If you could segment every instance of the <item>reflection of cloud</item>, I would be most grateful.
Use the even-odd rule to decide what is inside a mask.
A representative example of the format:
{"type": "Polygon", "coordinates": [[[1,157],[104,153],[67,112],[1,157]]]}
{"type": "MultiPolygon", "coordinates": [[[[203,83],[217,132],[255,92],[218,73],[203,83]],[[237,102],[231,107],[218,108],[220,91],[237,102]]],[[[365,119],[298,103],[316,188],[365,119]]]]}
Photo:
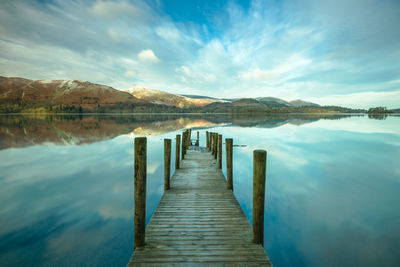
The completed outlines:
{"type": "Polygon", "coordinates": [[[290,125],[270,129],[229,127],[217,128],[212,130],[234,139],[234,144],[244,144],[248,147],[234,147],[234,192],[250,221],[252,220],[252,166],[253,150],[261,148],[268,150],[267,173],[265,234],[267,251],[273,263],[277,265],[295,265],[302,261],[305,266],[329,266],[333,263],[339,262],[347,266],[375,266],[387,260],[389,266],[396,265],[400,258],[392,249],[399,246],[400,232],[397,226],[400,222],[400,214],[395,203],[400,201],[396,186],[400,180],[397,156],[400,150],[398,126],[394,124],[398,118],[391,117],[393,121],[372,121],[364,116],[341,120],[323,120],[298,127],[290,125]],[[376,249],[376,244],[381,244],[377,255],[369,251],[376,249]]]}
{"type": "Polygon", "coordinates": [[[157,162],[153,163],[148,163],[147,170],[148,173],[150,174],[154,174],[156,171],[161,165],[161,163],[160,162],[157,162]]]}
{"type": "MultiPolygon", "coordinates": [[[[117,263],[122,265],[127,263],[132,252],[133,182],[133,158],[131,154],[133,145],[126,145],[133,140],[123,136],[108,141],[79,146],[37,146],[20,149],[9,149],[0,151],[0,228],[0,245],[8,247],[8,255],[17,255],[6,259],[18,265],[24,265],[28,262],[34,262],[39,259],[45,259],[46,264],[57,266],[67,259],[72,264],[86,262],[95,265],[103,264],[110,265],[117,263]],[[16,239],[16,233],[22,238],[19,244],[16,239]],[[43,225],[42,229],[35,227],[43,225]],[[118,252],[114,251],[118,246],[118,252]]],[[[148,139],[148,157],[150,165],[148,175],[148,209],[154,210],[163,192],[162,159],[162,143],[159,139],[148,139]]],[[[0,261],[4,262],[5,250],[1,250],[0,261]]]]}
{"type": "Polygon", "coordinates": [[[348,131],[360,133],[381,133],[396,134],[400,133],[400,125],[398,122],[398,117],[388,116],[384,122],[369,119],[366,115],[362,117],[352,117],[336,121],[333,124],[332,121],[322,120],[312,123],[306,125],[306,127],[315,128],[327,129],[331,130],[344,131],[348,131]]]}
{"type": "Polygon", "coordinates": [[[105,205],[99,207],[97,211],[104,219],[117,218],[121,218],[130,219],[132,216],[132,210],[129,208],[128,208],[119,207],[113,204],[105,205]]]}

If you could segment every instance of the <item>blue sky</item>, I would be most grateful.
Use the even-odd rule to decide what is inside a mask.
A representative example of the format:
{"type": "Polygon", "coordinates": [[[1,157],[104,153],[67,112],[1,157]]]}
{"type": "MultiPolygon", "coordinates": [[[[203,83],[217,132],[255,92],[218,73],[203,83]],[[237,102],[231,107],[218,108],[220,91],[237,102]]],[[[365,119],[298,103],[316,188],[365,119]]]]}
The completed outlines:
{"type": "Polygon", "coordinates": [[[48,1],[0,1],[0,75],[23,77],[33,79],[75,79],[110,85],[118,89],[126,89],[136,86],[163,90],[174,93],[197,94],[219,97],[240,97],[273,96],[291,100],[299,98],[323,104],[334,104],[353,107],[367,107],[381,105],[393,108],[400,105],[400,2],[396,0],[339,0],[335,1],[319,0],[289,1],[180,1],[176,0],[94,1],[48,1]]]}

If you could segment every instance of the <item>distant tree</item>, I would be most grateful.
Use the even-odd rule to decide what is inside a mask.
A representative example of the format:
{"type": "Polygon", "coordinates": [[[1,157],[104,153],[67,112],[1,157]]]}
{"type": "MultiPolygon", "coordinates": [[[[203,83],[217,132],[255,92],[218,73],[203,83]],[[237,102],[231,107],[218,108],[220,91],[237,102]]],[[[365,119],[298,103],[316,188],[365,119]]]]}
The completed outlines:
{"type": "Polygon", "coordinates": [[[385,107],[373,107],[375,108],[370,108],[367,113],[370,114],[381,114],[392,113],[385,107]]]}

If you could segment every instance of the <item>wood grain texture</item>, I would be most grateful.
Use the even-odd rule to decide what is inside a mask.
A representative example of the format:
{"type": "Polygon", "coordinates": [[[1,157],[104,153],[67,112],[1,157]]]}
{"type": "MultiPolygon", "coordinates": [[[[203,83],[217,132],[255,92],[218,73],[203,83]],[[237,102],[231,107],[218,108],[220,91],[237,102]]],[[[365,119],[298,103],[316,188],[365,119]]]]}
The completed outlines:
{"type": "Polygon", "coordinates": [[[218,168],[221,169],[222,169],[222,142],[223,138],[222,140],[222,135],[218,135],[218,168]]]}
{"type": "Polygon", "coordinates": [[[169,190],[170,188],[170,179],[171,153],[171,139],[164,139],[164,190],[169,190]]]}
{"type": "Polygon", "coordinates": [[[134,249],[145,246],[145,225],[146,197],[147,161],[147,137],[136,137],[134,141],[134,199],[135,203],[134,212],[134,249]]]}
{"type": "Polygon", "coordinates": [[[253,242],[263,245],[264,239],[264,215],[265,193],[266,167],[266,158],[267,154],[265,150],[255,150],[253,153],[253,242]]]}
{"type": "Polygon", "coordinates": [[[175,169],[179,169],[180,167],[180,163],[179,165],[180,159],[180,143],[181,137],[179,133],[177,136],[176,134],[176,145],[175,162],[175,169]]]}
{"type": "Polygon", "coordinates": [[[233,161],[233,139],[231,138],[227,138],[225,139],[226,145],[226,159],[227,177],[227,189],[232,190],[233,190],[233,165],[232,167],[233,161]]]}
{"type": "Polygon", "coordinates": [[[216,161],[206,147],[189,147],[185,159],[181,161],[180,169],[176,170],[171,179],[171,187],[164,194],[146,229],[146,241],[145,246],[135,250],[127,266],[272,266],[262,246],[252,242],[252,229],[232,191],[227,189],[225,177],[216,165],[216,161]]]}

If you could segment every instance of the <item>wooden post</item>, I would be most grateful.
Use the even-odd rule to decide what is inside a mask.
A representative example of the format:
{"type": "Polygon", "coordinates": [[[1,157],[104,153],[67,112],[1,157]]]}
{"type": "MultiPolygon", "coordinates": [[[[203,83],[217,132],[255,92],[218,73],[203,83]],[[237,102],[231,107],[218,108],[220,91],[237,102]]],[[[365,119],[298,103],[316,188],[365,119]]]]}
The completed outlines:
{"type": "Polygon", "coordinates": [[[210,132],[206,131],[206,146],[208,150],[209,148],[209,133],[210,132]]]}
{"type": "Polygon", "coordinates": [[[253,242],[259,244],[263,246],[264,238],[264,214],[265,192],[266,168],[266,160],[267,152],[264,150],[255,150],[253,153],[253,242]]]}
{"type": "Polygon", "coordinates": [[[186,138],[186,134],[184,131],[182,134],[182,145],[181,158],[183,161],[185,154],[186,138]]]}
{"type": "Polygon", "coordinates": [[[212,131],[210,134],[210,150],[212,155],[214,155],[214,148],[213,146],[214,142],[213,144],[214,139],[213,141],[214,134],[212,131]]]}
{"type": "Polygon", "coordinates": [[[218,168],[221,169],[222,169],[222,135],[218,135],[218,168]]]}
{"type": "Polygon", "coordinates": [[[165,180],[164,185],[164,190],[169,190],[170,188],[170,174],[171,156],[171,139],[164,139],[164,176],[165,180]]]}
{"type": "Polygon", "coordinates": [[[231,138],[227,138],[225,139],[226,143],[226,158],[227,176],[227,189],[234,191],[233,190],[233,172],[232,168],[233,152],[233,139],[231,138]]]}
{"type": "Polygon", "coordinates": [[[146,185],[147,163],[147,137],[137,137],[134,141],[134,206],[134,248],[143,247],[145,244],[145,224],[146,214],[145,216],[146,208],[146,185]]]}
{"type": "Polygon", "coordinates": [[[215,133],[214,136],[214,159],[217,159],[218,143],[218,133],[215,133]]]}
{"type": "Polygon", "coordinates": [[[191,144],[191,129],[189,129],[188,132],[189,136],[188,141],[188,148],[191,144]]]}
{"type": "Polygon", "coordinates": [[[186,139],[185,148],[185,155],[186,155],[188,147],[189,147],[190,143],[190,131],[188,130],[186,130],[186,137],[185,141],[186,139]]]}
{"type": "Polygon", "coordinates": [[[177,136],[176,134],[176,145],[175,162],[175,169],[179,169],[180,163],[179,165],[180,157],[180,141],[181,137],[179,133],[177,136]]]}
{"type": "Polygon", "coordinates": [[[199,131],[197,131],[197,137],[196,146],[199,146],[199,131]]]}

